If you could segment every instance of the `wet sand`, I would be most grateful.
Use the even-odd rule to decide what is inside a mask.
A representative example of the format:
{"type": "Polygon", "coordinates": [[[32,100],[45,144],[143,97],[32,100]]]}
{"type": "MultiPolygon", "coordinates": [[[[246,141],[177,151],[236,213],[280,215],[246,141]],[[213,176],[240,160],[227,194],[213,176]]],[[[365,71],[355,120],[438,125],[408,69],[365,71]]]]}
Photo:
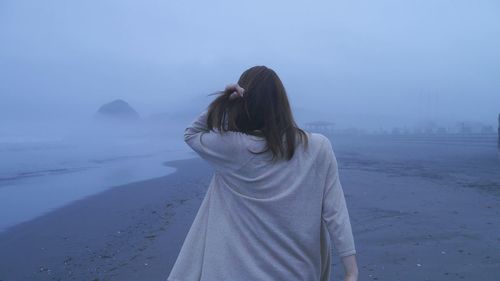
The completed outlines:
{"type": "Polygon", "coordinates": [[[211,176],[210,167],[200,159],[175,161],[169,164],[177,168],[176,172],[163,177],[116,187],[90,197],[83,199],[31,221],[18,225],[0,234],[0,281],[59,280],[138,280],[165,280],[204,195],[211,176]]]}
{"type": "MultiPolygon", "coordinates": [[[[491,159],[477,159],[478,151],[466,151],[460,146],[445,149],[434,145],[436,152],[427,157],[418,151],[429,151],[428,145],[390,144],[367,146],[366,142],[358,144],[339,138],[333,141],[340,167],[340,175],[350,214],[358,253],[357,256],[361,280],[441,281],[466,280],[500,281],[500,214],[499,173],[494,173],[500,164],[491,159]],[[384,150],[394,151],[394,155],[388,155],[384,150]],[[479,164],[486,161],[484,168],[479,164]]],[[[198,209],[212,175],[211,167],[199,158],[169,162],[177,171],[165,177],[119,186],[76,202],[31,221],[18,225],[0,234],[0,281],[57,280],[98,280],[141,281],[166,280],[186,234],[198,209]]],[[[332,280],[341,280],[342,267],[338,258],[334,255],[332,280]]]]}

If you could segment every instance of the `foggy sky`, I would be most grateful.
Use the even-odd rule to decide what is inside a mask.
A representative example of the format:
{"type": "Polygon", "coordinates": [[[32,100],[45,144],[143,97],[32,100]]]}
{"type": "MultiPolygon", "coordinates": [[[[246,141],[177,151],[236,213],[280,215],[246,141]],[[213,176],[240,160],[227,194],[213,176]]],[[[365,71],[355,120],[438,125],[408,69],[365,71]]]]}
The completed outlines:
{"type": "Polygon", "coordinates": [[[254,65],[265,65],[274,69],[282,78],[299,121],[323,119],[351,125],[370,121],[375,126],[387,124],[412,124],[421,120],[434,119],[444,121],[479,121],[494,125],[500,107],[500,1],[435,0],[419,1],[382,0],[346,1],[124,1],[120,0],[80,1],[31,1],[1,0],[0,5],[0,122],[37,119],[87,118],[102,104],[118,98],[128,101],[143,115],[167,112],[196,111],[207,103],[206,94],[221,89],[227,84],[237,80],[242,71],[254,65]]]}

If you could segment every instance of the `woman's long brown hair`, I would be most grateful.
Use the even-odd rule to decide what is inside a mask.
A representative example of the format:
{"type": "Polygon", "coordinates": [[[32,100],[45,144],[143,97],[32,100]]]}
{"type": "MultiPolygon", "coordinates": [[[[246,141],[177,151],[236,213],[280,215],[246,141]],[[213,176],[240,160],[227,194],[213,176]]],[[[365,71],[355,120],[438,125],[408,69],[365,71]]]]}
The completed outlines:
{"type": "Polygon", "coordinates": [[[240,98],[230,99],[231,91],[218,91],[219,96],[208,106],[207,125],[209,130],[216,128],[222,132],[227,131],[235,131],[257,136],[264,137],[266,141],[266,150],[259,152],[251,152],[255,154],[263,153],[270,150],[273,156],[273,160],[284,158],[289,160],[293,157],[297,144],[297,140],[304,141],[307,147],[308,139],[306,132],[298,127],[295,123],[285,89],[278,75],[271,69],[264,66],[255,66],[248,69],[241,74],[238,83],[245,91],[244,96],[240,98]]]}

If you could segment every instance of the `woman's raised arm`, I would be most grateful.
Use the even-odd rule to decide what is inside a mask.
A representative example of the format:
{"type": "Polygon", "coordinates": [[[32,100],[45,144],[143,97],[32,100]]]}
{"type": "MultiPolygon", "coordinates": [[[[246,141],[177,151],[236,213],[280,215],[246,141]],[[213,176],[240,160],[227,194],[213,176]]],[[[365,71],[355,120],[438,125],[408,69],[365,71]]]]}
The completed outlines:
{"type": "Polygon", "coordinates": [[[249,153],[244,153],[247,147],[246,142],[246,137],[243,133],[231,131],[221,132],[217,129],[213,130],[208,130],[207,125],[207,118],[208,110],[206,109],[184,130],[184,141],[203,159],[209,162],[216,170],[223,171],[234,170],[240,168],[246,161],[249,157],[249,153]]]}

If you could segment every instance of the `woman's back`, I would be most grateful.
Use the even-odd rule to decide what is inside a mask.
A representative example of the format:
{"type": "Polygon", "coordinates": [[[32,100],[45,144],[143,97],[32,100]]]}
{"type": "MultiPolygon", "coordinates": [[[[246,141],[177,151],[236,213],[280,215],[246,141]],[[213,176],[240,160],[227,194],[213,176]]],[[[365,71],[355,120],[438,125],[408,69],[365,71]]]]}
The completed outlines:
{"type": "Polygon", "coordinates": [[[167,280],[288,280],[330,280],[330,236],[333,240],[335,249],[340,256],[352,255],[356,252],[343,191],[339,181],[337,164],[330,141],[321,134],[308,133],[308,145],[299,142],[291,159],[271,162],[271,153],[254,154],[249,151],[262,151],[266,144],[265,139],[238,132],[210,132],[206,127],[206,110],[185,131],[185,142],[215,168],[215,173],[197,215],[185,240],[178,258],[167,280]]]}

